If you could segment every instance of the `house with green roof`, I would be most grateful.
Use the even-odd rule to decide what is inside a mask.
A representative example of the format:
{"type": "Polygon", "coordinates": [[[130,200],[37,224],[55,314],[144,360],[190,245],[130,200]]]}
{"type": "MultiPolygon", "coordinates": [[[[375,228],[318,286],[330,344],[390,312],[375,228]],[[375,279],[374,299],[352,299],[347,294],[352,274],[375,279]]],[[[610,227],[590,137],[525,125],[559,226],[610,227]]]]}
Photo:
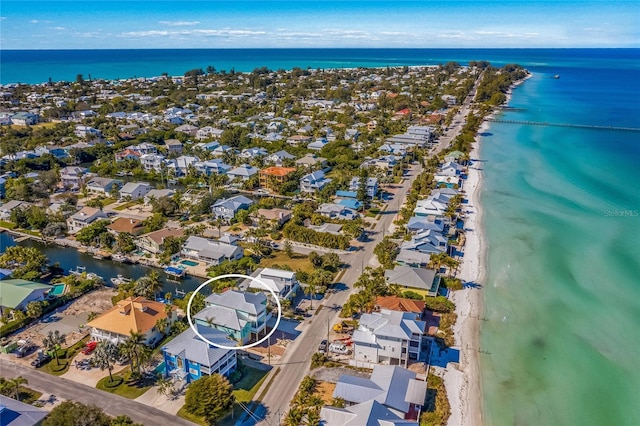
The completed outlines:
{"type": "Polygon", "coordinates": [[[4,313],[4,309],[18,309],[23,310],[31,302],[44,300],[53,286],[21,279],[0,280],[0,314],[4,313]]]}

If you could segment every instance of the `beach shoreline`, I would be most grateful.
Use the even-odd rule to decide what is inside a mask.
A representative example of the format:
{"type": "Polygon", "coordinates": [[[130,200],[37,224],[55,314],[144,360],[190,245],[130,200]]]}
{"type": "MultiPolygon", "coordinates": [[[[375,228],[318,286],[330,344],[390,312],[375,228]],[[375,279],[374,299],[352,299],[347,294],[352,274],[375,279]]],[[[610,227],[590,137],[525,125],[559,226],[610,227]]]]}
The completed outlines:
{"type": "MultiPolygon", "coordinates": [[[[444,380],[451,408],[451,415],[448,421],[448,425],[482,425],[482,400],[479,364],[479,336],[480,320],[483,310],[483,302],[481,289],[485,279],[485,241],[482,226],[483,214],[479,198],[482,180],[481,172],[483,163],[480,159],[480,144],[477,140],[470,154],[471,163],[468,168],[468,175],[465,181],[464,188],[468,202],[464,205],[466,238],[463,250],[464,255],[457,276],[465,285],[464,289],[453,293],[451,297],[456,306],[457,321],[453,328],[456,344],[460,351],[460,359],[458,364],[450,364],[444,371],[444,380]]],[[[486,121],[479,129],[479,133],[489,128],[486,121]]]]}
{"type": "MultiPolygon", "coordinates": [[[[480,372],[480,326],[484,310],[483,294],[481,290],[485,284],[487,257],[486,241],[484,232],[483,209],[480,200],[483,182],[483,161],[481,155],[481,134],[490,129],[489,119],[493,117],[494,112],[485,117],[483,122],[478,130],[476,140],[471,150],[467,176],[463,186],[465,197],[468,201],[464,208],[466,216],[465,223],[465,244],[463,248],[463,256],[457,275],[466,286],[463,290],[453,292],[451,298],[456,306],[455,312],[459,316],[453,328],[456,345],[460,351],[460,359],[458,364],[452,364],[444,369],[444,380],[451,409],[448,425],[483,425],[483,411],[482,382],[480,372]]],[[[530,72],[525,78],[513,84],[507,92],[506,106],[511,101],[513,90],[532,76],[530,72]]]]}

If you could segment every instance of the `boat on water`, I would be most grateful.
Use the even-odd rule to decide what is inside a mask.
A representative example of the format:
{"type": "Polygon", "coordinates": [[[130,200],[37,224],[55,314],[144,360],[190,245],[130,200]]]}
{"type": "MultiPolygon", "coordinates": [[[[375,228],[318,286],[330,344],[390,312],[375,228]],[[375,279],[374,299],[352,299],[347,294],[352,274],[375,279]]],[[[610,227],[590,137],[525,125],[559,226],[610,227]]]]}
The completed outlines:
{"type": "Polygon", "coordinates": [[[132,263],[131,259],[130,259],[126,256],[124,254],[118,253],[117,254],[113,254],[111,257],[113,261],[121,263],[128,264],[132,263]]]}
{"type": "Polygon", "coordinates": [[[76,268],[72,270],[69,270],[69,273],[73,275],[80,276],[83,274],[86,274],[86,277],[92,279],[98,280],[102,282],[104,282],[104,278],[92,272],[86,272],[86,267],[82,266],[76,266],[76,268]]]}
{"type": "Polygon", "coordinates": [[[559,76],[561,75],[557,74],[553,76],[554,79],[558,79],[561,77],[559,76]]]}
{"type": "Polygon", "coordinates": [[[133,280],[125,277],[120,274],[118,274],[117,277],[114,277],[110,279],[111,283],[115,286],[121,285],[122,284],[129,283],[133,280]]]}
{"type": "Polygon", "coordinates": [[[186,270],[184,269],[179,268],[171,266],[169,266],[164,269],[164,272],[168,275],[173,278],[183,278],[186,274],[186,270]]]}

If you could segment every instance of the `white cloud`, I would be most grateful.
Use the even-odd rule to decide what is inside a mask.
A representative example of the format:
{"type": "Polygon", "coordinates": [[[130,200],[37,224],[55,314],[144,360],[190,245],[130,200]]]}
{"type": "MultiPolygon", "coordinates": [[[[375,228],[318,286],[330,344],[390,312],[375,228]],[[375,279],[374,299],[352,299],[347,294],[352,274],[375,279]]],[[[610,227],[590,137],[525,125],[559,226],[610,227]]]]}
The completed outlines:
{"type": "Polygon", "coordinates": [[[198,21],[159,21],[160,24],[170,26],[192,26],[200,24],[200,22],[198,21]]]}
{"type": "Polygon", "coordinates": [[[52,23],[52,21],[48,20],[40,20],[32,19],[34,20],[30,20],[29,23],[33,24],[48,23],[52,23]]]}
{"type": "Polygon", "coordinates": [[[189,36],[198,35],[208,37],[243,37],[255,35],[266,35],[265,31],[242,30],[224,29],[196,29],[192,30],[158,30],[136,31],[120,33],[122,37],[166,37],[189,36]]]}
{"type": "Polygon", "coordinates": [[[58,26],[56,27],[51,27],[50,29],[58,31],[62,31],[67,29],[64,27],[58,26]]]}

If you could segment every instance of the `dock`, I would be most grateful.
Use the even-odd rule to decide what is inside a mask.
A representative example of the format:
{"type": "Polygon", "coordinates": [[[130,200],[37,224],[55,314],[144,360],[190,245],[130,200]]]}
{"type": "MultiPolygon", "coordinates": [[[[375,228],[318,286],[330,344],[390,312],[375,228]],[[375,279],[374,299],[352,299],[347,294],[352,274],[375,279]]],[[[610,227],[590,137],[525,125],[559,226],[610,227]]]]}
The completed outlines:
{"type": "Polygon", "coordinates": [[[486,121],[498,123],[513,124],[523,125],[540,126],[557,127],[574,128],[596,130],[613,131],[636,132],[640,132],[640,128],[609,126],[592,125],[586,124],[563,123],[541,122],[513,120],[507,120],[496,118],[486,118],[486,121]]]}

